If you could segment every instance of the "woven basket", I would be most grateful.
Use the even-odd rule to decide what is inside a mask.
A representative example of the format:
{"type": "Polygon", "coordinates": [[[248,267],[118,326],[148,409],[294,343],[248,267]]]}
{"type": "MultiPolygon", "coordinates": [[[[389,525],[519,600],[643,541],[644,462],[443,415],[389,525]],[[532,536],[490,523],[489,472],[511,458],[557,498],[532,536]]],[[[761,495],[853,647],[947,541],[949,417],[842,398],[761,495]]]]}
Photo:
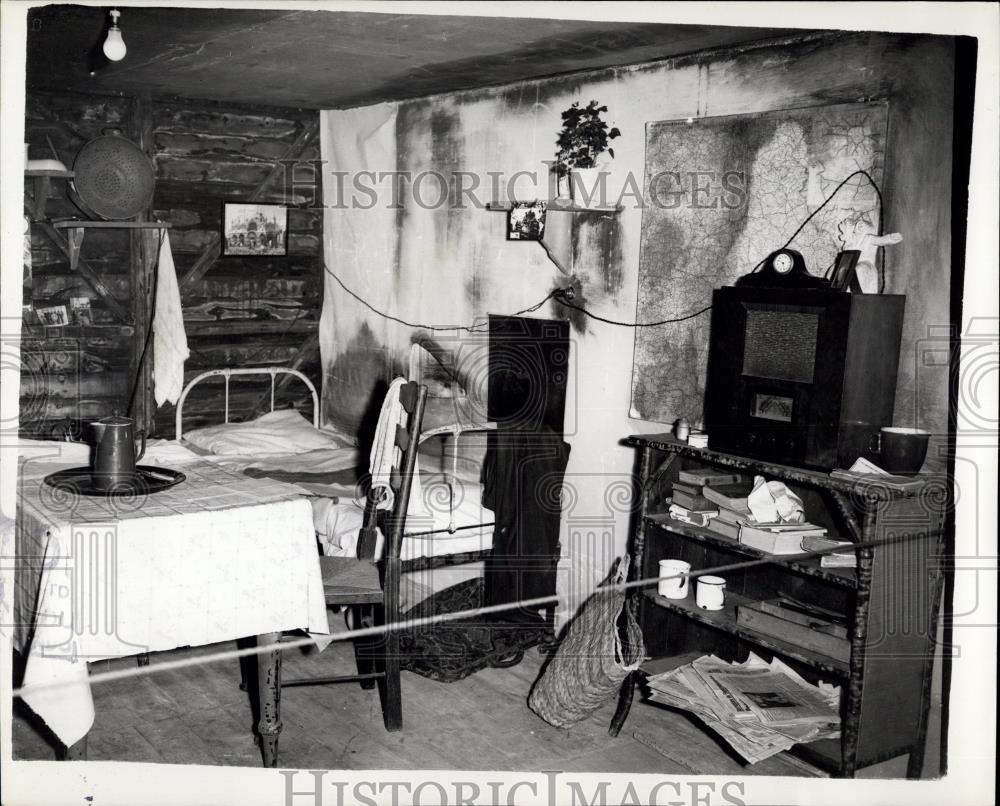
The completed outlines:
{"type": "MultiPolygon", "coordinates": [[[[638,668],[646,653],[641,630],[629,608],[625,607],[625,591],[602,586],[587,600],[571,623],[555,654],[529,695],[528,706],[545,721],[557,727],[567,727],[584,719],[617,695],[626,676],[638,668]],[[624,622],[619,630],[619,618],[624,622]]],[[[611,582],[619,585],[626,576],[627,563],[623,561],[611,582]]]]}

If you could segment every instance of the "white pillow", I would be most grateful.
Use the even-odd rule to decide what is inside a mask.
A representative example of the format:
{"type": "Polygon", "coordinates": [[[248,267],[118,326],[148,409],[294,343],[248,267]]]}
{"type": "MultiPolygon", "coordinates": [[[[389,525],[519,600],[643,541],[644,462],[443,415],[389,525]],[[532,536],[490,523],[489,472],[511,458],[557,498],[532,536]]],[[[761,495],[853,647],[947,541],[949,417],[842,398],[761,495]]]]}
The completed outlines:
{"type": "Polygon", "coordinates": [[[353,447],[349,439],[341,435],[315,429],[303,415],[293,408],[270,412],[248,423],[231,423],[197,429],[184,434],[183,441],[216,455],[244,455],[263,456],[304,452],[327,448],[346,448],[353,447]]]}

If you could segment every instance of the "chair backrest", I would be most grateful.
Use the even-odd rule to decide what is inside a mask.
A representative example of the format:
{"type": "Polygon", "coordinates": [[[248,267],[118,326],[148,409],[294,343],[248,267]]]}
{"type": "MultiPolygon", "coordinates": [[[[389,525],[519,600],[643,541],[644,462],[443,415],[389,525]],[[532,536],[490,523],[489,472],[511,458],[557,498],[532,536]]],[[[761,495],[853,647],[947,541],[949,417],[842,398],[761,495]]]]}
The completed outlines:
{"type": "MultiPolygon", "coordinates": [[[[393,439],[400,452],[399,462],[393,466],[389,482],[393,492],[393,505],[383,525],[385,544],[383,555],[384,561],[399,560],[406,515],[415,467],[427,390],[425,386],[410,381],[399,388],[400,404],[406,415],[404,424],[396,425],[393,439]]],[[[367,497],[362,527],[358,543],[358,559],[374,559],[377,534],[376,529],[378,514],[376,494],[370,491],[367,497]]]]}

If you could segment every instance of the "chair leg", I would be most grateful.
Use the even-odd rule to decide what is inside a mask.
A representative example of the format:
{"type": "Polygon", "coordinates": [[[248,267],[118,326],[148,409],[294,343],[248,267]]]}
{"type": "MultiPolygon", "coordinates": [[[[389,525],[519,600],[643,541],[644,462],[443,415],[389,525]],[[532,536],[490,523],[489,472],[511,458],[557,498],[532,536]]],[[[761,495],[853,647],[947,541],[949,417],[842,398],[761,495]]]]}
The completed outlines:
{"type": "MultiPolygon", "coordinates": [[[[239,661],[240,677],[239,688],[241,692],[248,692],[255,681],[255,671],[256,659],[252,656],[240,656],[239,661]]],[[[256,638],[240,638],[236,640],[237,649],[247,649],[256,645],[256,638]]]]}
{"type": "MultiPolygon", "coordinates": [[[[369,638],[353,641],[358,671],[359,674],[370,674],[376,672],[375,651],[376,642],[369,638]]],[[[374,626],[374,605],[359,605],[355,607],[355,614],[361,628],[366,628],[374,626]]],[[[362,689],[370,690],[374,688],[377,681],[373,678],[360,681],[362,689]]]]}
{"type": "Polygon", "coordinates": [[[383,710],[384,721],[387,731],[399,731],[402,727],[402,714],[400,668],[400,647],[399,632],[392,631],[385,636],[385,647],[384,668],[385,672],[384,685],[383,710]]]}

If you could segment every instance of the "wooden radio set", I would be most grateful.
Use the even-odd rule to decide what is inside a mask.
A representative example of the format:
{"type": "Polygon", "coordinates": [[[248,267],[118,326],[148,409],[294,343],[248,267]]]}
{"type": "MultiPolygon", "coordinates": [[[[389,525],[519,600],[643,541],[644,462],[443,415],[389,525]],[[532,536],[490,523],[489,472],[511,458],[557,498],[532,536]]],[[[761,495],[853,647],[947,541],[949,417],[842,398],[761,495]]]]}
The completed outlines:
{"type": "MultiPolygon", "coordinates": [[[[734,286],[714,290],[704,421],[711,448],[787,464],[824,469],[850,466],[879,429],[892,421],[905,298],[901,295],[863,294],[834,289],[827,280],[809,274],[800,253],[784,248],[767,257],[760,271],[743,276],[734,286]]],[[[835,278],[846,282],[858,257],[841,253],[835,278]]]]}

